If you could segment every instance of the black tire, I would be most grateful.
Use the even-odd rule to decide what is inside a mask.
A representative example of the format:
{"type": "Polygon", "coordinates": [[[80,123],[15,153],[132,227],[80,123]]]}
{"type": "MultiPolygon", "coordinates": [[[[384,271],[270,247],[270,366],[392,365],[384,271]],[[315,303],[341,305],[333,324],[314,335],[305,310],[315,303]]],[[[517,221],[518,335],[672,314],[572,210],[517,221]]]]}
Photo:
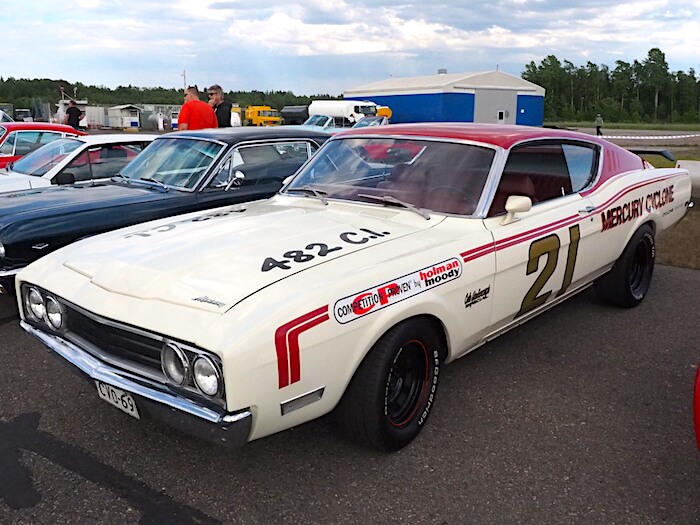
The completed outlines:
{"type": "Polygon", "coordinates": [[[441,363],[440,354],[440,336],[429,322],[424,320],[407,320],[392,328],[377,341],[365,358],[355,374],[335,411],[336,420],[341,430],[354,441],[382,451],[396,451],[410,443],[418,434],[427,421],[435,399],[441,363]]]}
{"type": "Polygon", "coordinates": [[[655,243],[653,229],[648,225],[644,225],[635,232],[619,258],[610,271],[595,283],[595,291],[599,298],[607,303],[626,308],[634,307],[641,303],[648,291],[651,282],[655,261],[655,243]]]}

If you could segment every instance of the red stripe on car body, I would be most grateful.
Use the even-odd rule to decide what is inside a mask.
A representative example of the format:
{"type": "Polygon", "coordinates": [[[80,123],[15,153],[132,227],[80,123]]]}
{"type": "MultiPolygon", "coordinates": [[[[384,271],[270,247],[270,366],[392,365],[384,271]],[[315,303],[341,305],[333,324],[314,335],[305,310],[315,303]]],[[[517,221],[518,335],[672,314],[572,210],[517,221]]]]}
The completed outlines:
{"type": "Polygon", "coordinates": [[[279,388],[283,388],[300,380],[300,352],[298,340],[300,334],[328,320],[329,318],[328,309],[327,305],[299,317],[279,327],[275,333],[275,345],[277,357],[279,388]]]}

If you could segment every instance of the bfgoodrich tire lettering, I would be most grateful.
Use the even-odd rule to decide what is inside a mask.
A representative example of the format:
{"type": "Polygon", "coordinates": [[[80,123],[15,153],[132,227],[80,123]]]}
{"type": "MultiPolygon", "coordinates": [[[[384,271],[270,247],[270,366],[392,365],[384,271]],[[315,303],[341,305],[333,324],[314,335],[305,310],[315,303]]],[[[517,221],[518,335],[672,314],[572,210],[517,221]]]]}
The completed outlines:
{"type": "Polygon", "coordinates": [[[440,338],[434,327],[425,319],[406,320],[394,327],[381,337],[366,356],[349,385],[335,412],[336,419],[341,429],[353,440],[383,451],[395,451],[410,443],[418,434],[428,419],[436,396],[441,363],[439,350],[440,338]]]}
{"type": "Polygon", "coordinates": [[[647,224],[638,229],[632,237],[610,272],[604,276],[595,283],[595,289],[598,296],[604,301],[617,306],[628,308],[636,306],[643,300],[649,289],[655,262],[655,242],[652,228],[647,224]]]}

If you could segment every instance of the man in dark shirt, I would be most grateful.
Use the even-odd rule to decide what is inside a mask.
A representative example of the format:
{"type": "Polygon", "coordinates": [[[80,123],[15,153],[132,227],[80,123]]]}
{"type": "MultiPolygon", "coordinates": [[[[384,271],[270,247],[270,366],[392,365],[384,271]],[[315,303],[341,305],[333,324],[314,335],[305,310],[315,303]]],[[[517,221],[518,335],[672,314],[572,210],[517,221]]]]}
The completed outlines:
{"type": "Polygon", "coordinates": [[[67,108],[64,123],[69,125],[78,130],[80,121],[83,113],[77,106],[75,101],[71,100],[69,103],[69,107],[67,108]]]}
{"type": "Polygon", "coordinates": [[[217,83],[208,89],[209,105],[213,108],[216,114],[219,128],[226,127],[231,127],[231,120],[232,104],[224,99],[222,88],[217,83]]]}

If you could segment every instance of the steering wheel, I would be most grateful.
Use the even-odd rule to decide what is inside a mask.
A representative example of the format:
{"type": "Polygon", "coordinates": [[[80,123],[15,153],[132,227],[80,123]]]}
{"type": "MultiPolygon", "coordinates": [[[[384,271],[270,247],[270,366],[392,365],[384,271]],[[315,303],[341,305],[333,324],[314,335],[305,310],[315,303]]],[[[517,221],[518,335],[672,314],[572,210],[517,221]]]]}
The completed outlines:
{"type": "Polygon", "coordinates": [[[454,197],[456,196],[460,198],[465,202],[474,201],[471,195],[465,191],[458,188],[442,185],[444,186],[437,186],[430,189],[428,193],[429,197],[434,198],[438,195],[443,195],[446,197],[456,198],[454,197]]]}
{"type": "Polygon", "coordinates": [[[431,202],[438,201],[442,198],[449,200],[457,200],[464,204],[459,207],[464,209],[459,211],[462,213],[472,212],[476,206],[476,198],[466,191],[461,189],[450,186],[443,185],[431,188],[428,192],[428,197],[431,202]]]}

